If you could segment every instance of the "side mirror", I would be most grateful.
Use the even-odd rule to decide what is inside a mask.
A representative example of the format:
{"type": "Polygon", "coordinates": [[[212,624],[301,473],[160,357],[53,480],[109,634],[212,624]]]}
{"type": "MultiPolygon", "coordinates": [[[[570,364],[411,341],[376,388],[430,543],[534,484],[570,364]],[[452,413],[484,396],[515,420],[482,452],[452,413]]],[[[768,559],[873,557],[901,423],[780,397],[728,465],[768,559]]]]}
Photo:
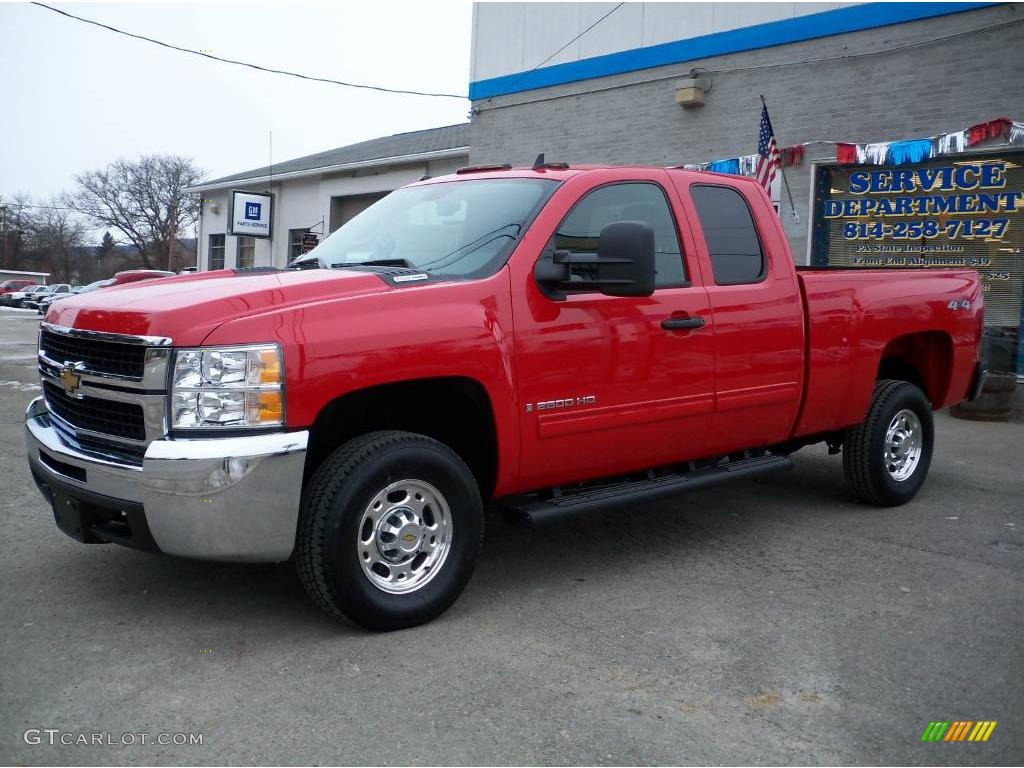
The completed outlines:
{"type": "Polygon", "coordinates": [[[623,221],[610,224],[603,228],[600,234],[597,253],[598,259],[598,282],[602,293],[613,296],[626,296],[645,297],[653,294],[655,287],[655,241],[653,228],[644,223],[636,221],[623,221]]]}
{"type": "Polygon", "coordinates": [[[596,254],[577,254],[567,250],[555,250],[551,262],[539,261],[535,267],[534,275],[542,292],[549,298],[563,301],[567,291],[596,290],[606,295],[621,297],[645,297],[653,294],[655,286],[655,249],[653,229],[647,224],[636,221],[622,221],[609,224],[601,230],[596,254]],[[571,268],[574,264],[587,266],[588,279],[571,280],[571,268]]]}

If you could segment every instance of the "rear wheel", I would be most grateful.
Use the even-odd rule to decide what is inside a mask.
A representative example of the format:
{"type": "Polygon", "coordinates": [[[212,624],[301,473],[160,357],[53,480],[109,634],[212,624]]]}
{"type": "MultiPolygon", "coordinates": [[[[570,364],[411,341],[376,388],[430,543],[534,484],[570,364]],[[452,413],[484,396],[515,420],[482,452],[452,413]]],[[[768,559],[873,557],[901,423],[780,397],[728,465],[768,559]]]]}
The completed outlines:
{"type": "Polygon", "coordinates": [[[848,486],[863,501],[878,506],[896,506],[910,501],[923,485],[930,465],[934,439],[933,417],[929,401],[920,388],[908,382],[896,380],[880,380],[876,384],[867,417],[863,423],[847,430],[844,441],[843,465],[848,486]]]}
{"type": "Polygon", "coordinates": [[[407,432],[374,432],[346,442],[320,465],[304,493],[296,544],[296,561],[305,589],[322,608],[333,616],[344,616],[367,629],[388,630],[412,626],[434,619],[452,604],[468,583],[480,548],[483,526],[482,502],[473,476],[458,455],[434,439],[407,432]]]}

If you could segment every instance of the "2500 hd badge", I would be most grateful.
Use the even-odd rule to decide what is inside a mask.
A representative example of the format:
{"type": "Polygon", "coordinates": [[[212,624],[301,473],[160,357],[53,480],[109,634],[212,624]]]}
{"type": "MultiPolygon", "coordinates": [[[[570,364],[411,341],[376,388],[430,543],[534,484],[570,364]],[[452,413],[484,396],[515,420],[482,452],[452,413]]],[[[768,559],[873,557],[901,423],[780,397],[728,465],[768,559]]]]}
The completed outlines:
{"type": "Polygon", "coordinates": [[[596,396],[592,395],[571,398],[573,397],[543,401],[536,403],[526,403],[525,408],[527,413],[537,410],[549,410],[561,408],[565,408],[596,404],[596,396]]]}

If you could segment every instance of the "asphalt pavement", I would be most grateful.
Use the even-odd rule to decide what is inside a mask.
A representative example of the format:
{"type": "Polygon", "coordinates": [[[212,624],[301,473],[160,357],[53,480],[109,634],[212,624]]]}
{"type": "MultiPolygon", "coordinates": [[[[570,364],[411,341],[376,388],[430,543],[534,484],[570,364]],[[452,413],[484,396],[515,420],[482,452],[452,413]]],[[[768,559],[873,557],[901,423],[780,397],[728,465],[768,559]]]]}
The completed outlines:
{"type": "Polygon", "coordinates": [[[104,545],[81,545],[59,532],[27,469],[22,438],[23,408],[39,392],[34,368],[36,315],[0,310],[0,763],[69,765],[118,764],[842,764],[1017,765],[1024,762],[1024,424],[971,423],[937,415],[937,445],[929,479],[915,502],[885,511],[860,505],[844,489],[840,459],[815,446],[796,454],[794,472],[535,530],[516,528],[491,515],[481,562],[466,592],[450,611],[430,625],[391,634],[370,634],[324,617],[306,597],[290,565],[250,566],[195,562],[104,545]],[[998,721],[987,743],[921,743],[922,732],[932,720],[998,721]]]}

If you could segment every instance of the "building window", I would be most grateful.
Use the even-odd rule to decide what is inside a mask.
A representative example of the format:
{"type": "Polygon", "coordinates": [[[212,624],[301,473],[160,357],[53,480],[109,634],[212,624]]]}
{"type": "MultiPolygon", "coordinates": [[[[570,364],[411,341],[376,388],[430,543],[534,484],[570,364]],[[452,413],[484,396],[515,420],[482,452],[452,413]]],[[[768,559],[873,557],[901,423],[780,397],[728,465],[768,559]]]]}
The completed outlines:
{"type": "Polygon", "coordinates": [[[209,239],[208,270],[215,270],[223,269],[225,261],[225,234],[210,234],[209,239]]]}
{"type": "Polygon", "coordinates": [[[293,229],[289,230],[289,242],[288,263],[303,254],[303,236],[311,232],[309,228],[302,228],[298,229],[293,229]]]}
{"type": "Polygon", "coordinates": [[[731,285],[760,282],[765,276],[764,257],[755,225],[749,208],[743,197],[732,188],[702,185],[691,187],[691,193],[712,263],[715,282],[719,285],[731,285]]]}
{"type": "MultiPolygon", "coordinates": [[[[601,187],[587,194],[567,215],[542,255],[542,259],[551,260],[555,249],[568,250],[578,254],[596,254],[601,230],[609,224],[620,221],[640,221],[652,227],[655,235],[655,250],[656,288],[683,286],[686,280],[675,222],[665,195],[660,187],[652,183],[628,182],[601,187]]],[[[595,265],[582,263],[570,265],[570,280],[592,280],[596,278],[595,265]]]]}
{"type": "Polygon", "coordinates": [[[254,266],[255,262],[255,254],[256,238],[249,236],[239,236],[237,239],[237,268],[250,268],[254,266]]]}

